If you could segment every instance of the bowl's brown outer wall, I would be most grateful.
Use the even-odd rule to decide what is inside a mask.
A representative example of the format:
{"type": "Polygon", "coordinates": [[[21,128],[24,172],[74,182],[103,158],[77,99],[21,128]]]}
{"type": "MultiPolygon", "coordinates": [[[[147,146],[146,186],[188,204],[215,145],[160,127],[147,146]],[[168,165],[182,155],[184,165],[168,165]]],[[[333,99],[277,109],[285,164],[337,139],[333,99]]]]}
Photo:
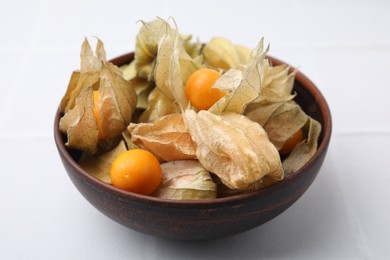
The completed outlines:
{"type": "MultiPolygon", "coordinates": [[[[308,114],[320,122],[323,128],[320,138],[318,151],[309,162],[296,173],[280,182],[261,191],[232,197],[201,201],[181,201],[167,200],[140,195],[120,190],[110,185],[104,183],[91,176],[80,167],[75,160],[79,155],[74,151],[69,150],[65,147],[63,138],[58,127],[61,114],[59,109],[56,114],[54,126],[55,141],[62,161],[71,180],[84,197],[95,207],[110,218],[134,230],[157,236],[185,240],[202,240],[216,238],[236,234],[256,227],[279,215],[297,200],[309,187],[317,175],[325,158],[331,135],[331,115],[327,104],[322,95],[312,82],[298,71],[296,78],[294,89],[297,93],[297,101],[308,114]]],[[[120,65],[127,64],[134,58],[134,54],[130,53],[112,60],[113,64],[120,65]]],[[[274,65],[282,64],[282,62],[272,57],[268,57],[274,65]]]]}

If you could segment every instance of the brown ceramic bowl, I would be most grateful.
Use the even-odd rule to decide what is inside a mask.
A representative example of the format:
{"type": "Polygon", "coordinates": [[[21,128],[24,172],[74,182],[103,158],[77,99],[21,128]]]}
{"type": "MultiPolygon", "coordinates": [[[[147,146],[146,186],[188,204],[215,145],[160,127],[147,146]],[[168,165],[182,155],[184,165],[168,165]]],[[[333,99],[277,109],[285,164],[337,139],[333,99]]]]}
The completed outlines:
{"type": "MultiPolygon", "coordinates": [[[[325,158],[331,135],[331,115],[326,101],[314,84],[301,73],[297,72],[294,89],[297,93],[296,101],[300,104],[304,111],[321,123],[323,129],[320,137],[318,149],[313,158],[294,174],[266,189],[251,193],[231,197],[200,201],[179,201],[163,199],[126,192],[104,183],[93,177],[81,168],[77,163],[80,153],[76,151],[67,149],[64,144],[64,140],[58,127],[61,114],[58,109],[55,117],[54,130],[55,141],[62,161],[71,180],[84,197],[95,207],[108,217],[134,230],[156,236],[184,240],[202,240],[216,238],[231,235],[252,229],[276,217],[297,201],[308,188],[317,175],[325,158]]],[[[135,54],[131,53],[112,60],[113,64],[120,65],[126,64],[133,60],[135,54]]],[[[281,64],[279,60],[270,57],[271,62],[276,65],[281,64]]]]}

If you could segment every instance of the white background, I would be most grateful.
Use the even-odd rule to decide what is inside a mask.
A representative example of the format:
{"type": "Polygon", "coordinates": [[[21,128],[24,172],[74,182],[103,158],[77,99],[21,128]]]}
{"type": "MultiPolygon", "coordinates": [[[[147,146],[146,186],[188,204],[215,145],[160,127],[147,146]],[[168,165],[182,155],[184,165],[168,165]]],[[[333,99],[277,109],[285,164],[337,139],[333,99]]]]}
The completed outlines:
{"type": "Polygon", "coordinates": [[[296,259],[390,259],[390,253],[390,172],[389,168],[390,126],[390,64],[390,1],[258,1],[237,0],[209,1],[75,1],[0,1],[0,255],[0,259],[241,259],[249,258],[296,259]],[[327,158],[318,177],[310,188],[298,202],[277,218],[251,231],[227,238],[204,242],[184,242],[161,239],[135,232],[112,221],[93,208],[78,192],[69,179],[60,161],[53,139],[53,122],[55,111],[66,88],[72,71],[78,68],[80,47],[85,36],[98,36],[104,41],[109,59],[134,50],[136,34],[140,27],[139,18],[148,21],[156,17],[175,17],[181,32],[193,34],[203,42],[214,36],[222,36],[249,47],[254,47],[262,36],[271,44],[271,54],[297,67],[318,85],[329,103],[333,117],[334,130],[327,158]]]}

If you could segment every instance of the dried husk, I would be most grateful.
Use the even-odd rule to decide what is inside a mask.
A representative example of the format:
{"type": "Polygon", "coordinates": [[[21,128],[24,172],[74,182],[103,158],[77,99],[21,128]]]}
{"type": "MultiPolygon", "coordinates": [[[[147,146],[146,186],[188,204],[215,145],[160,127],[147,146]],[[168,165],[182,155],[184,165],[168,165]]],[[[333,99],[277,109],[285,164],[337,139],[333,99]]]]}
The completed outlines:
{"type": "Polygon", "coordinates": [[[139,109],[144,109],[148,108],[149,104],[149,97],[150,93],[154,90],[155,86],[154,82],[150,81],[148,81],[144,79],[137,76],[129,80],[130,84],[134,89],[136,93],[137,97],[137,101],[136,108],[139,109]]]}
{"type": "Polygon", "coordinates": [[[271,103],[265,102],[261,102],[263,103],[253,103],[248,106],[244,114],[246,116],[253,121],[258,123],[264,127],[264,126],[268,120],[277,109],[281,106],[282,106],[283,102],[271,103]]]}
{"type": "Polygon", "coordinates": [[[87,39],[85,37],[82,47],[80,56],[81,58],[80,67],[80,71],[75,71],[73,72],[66,92],[61,102],[61,111],[65,113],[74,107],[75,101],[80,92],[87,88],[91,86],[95,89],[97,88],[96,86],[99,82],[99,71],[101,66],[101,62],[106,62],[106,55],[104,50],[104,46],[100,39],[98,39],[95,54],[93,52],[91,48],[87,39]]]}
{"type": "Polygon", "coordinates": [[[290,73],[290,66],[283,64],[282,65],[274,66],[269,65],[266,71],[266,75],[265,76],[263,92],[264,96],[279,97],[283,97],[291,95],[294,83],[294,79],[296,71],[290,73]]]}
{"type": "Polygon", "coordinates": [[[97,43],[95,51],[95,54],[92,50],[89,44],[87,39],[85,37],[85,39],[82,46],[81,56],[80,54],[81,59],[80,70],[81,74],[91,72],[95,72],[100,70],[101,64],[101,63],[105,63],[107,60],[103,42],[99,39],[97,39],[97,43]]]}
{"type": "Polygon", "coordinates": [[[198,69],[201,68],[196,59],[191,58],[186,52],[184,48],[183,41],[177,30],[173,28],[165,21],[161,29],[161,37],[158,44],[158,53],[156,58],[156,62],[154,78],[156,85],[159,89],[168,99],[177,104],[182,111],[186,106],[187,108],[188,101],[185,96],[184,87],[184,83],[191,74],[198,69]]]}
{"type": "Polygon", "coordinates": [[[88,87],[82,91],[76,98],[75,102],[75,106],[71,109],[61,118],[59,123],[59,127],[62,132],[67,134],[67,142],[64,144],[69,148],[73,148],[81,150],[91,154],[95,153],[97,148],[98,138],[98,130],[96,121],[93,110],[94,106],[93,93],[92,87],[88,87]]]}
{"type": "MultiPolygon", "coordinates": [[[[146,22],[142,21],[142,26],[136,38],[135,59],[135,68],[139,77],[147,79],[149,81],[153,81],[155,74],[156,58],[159,51],[159,46],[161,43],[162,38],[166,37],[167,30],[167,26],[170,28],[169,24],[164,20],[159,18],[150,22],[146,22]]],[[[176,31],[177,36],[179,37],[183,47],[183,51],[188,55],[193,58],[197,57],[200,53],[201,46],[199,42],[191,43],[191,35],[186,35],[182,36],[176,31]]]]}
{"type": "Polygon", "coordinates": [[[93,87],[95,90],[99,84],[99,72],[95,72],[81,73],[78,71],[74,71],[72,74],[68,87],[67,91],[63,98],[61,102],[61,111],[64,113],[68,112],[68,111],[74,107],[76,98],[82,91],[89,87],[93,87]]]}
{"type": "Polygon", "coordinates": [[[137,72],[135,66],[135,62],[134,60],[128,64],[120,66],[119,68],[122,72],[123,78],[127,80],[130,80],[136,77],[137,77],[137,72]]]}
{"type": "Polygon", "coordinates": [[[139,119],[140,122],[153,122],[162,117],[166,115],[177,113],[180,111],[177,105],[174,103],[163,94],[159,89],[160,88],[154,88],[150,93],[148,97],[148,105],[147,109],[143,112],[139,119]]]}
{"type": "Polygon", "coordinates": [[[295,133],[301,128],[306,135],[307,139],[298,144],[283,162],[283,166],[286,176],[300,168],[310,159],[317,149],[317,143],[321,129],[321,125],[315,120],[310,117],[302,110],[300,106],[293,101],[288,102],[274,103],[259,106],[246,115],[248,118],[262,125],[268,134],[270,140],[275,146],[279,150],[283,147],[284,143],[295,133]]]}
{"type": "Polygon", "coordinates": [[[274,112],[271,117],[266,123],[263,127],[266,131],[271,141],[279,151],[282,148],[286,141],[300,129],[305,125],[309,118],[298,105],[294,102],[291,101],[282,103],[274,112]]]}
{"type": "Polygon", "coordinates": [[[161,164],[163,174],[163,178],[160,187],[153,195],[160,198],[180,200],[190,200],[213,199],[217,197],[217,190],[216,185],[213,181],[208,171],[196,160],[184,160],[182,161],[174,161],[161,164]]]}
{"type": "Polygon", "coordinates": [[[231,68],[236,68],[240,63],[240,56],[237,50],[235,45],[229,40],[225,38],[219,37],[214,37],[203,47],[202,53],[205,59],[206,64],[210,67],[219,68],[225,71],[229,70],[231,68]]]}
{"type": "Polygon", "coordinates": [[[135,149],[140,148],[134,144],[131,139],[131,135],[127,129],[126,130],[122,132],[122,138],[125,143],[126,146],[128,150],[133,149],[135,149]]]}
{"type": "Polygon", "coordinates": [[[118,156],[127,150],[125,143],[122,140],[115,148],[107,152],[103,153],[95,154],[91,156],[85,156],[80,159],[79,163],[82,168],[90,174],[95,177],[106,183],[111,184],[110,170],[113,162],[118,156]]]}
{"type": "Polygon", "coordinates": [[[241,70],[235,69],[230,69],[227,71],[218,78],[214,83],[212,87],[218,89],[226,94],[227,95],[213,105],[209,110],[211,112],[218,114],[222,113],[224,109],[228,106],[229,102],[233,97],[235,92],[236,92],[241,83],[243,77],[242,74],[243,74],[241,70]]]}
{"type": "Polygon", "coordinates": [[[209,171],[217,175],[225,185],[231,189],[235,189],[246,192],[256,190],[262,187],[261,183],[264,176],[277,180],[281,180],[284,176],[280,158],[278,152],[269,140],[265,131],[260,125],[237,113],[224,113],[220,115],[216,115],[207,111],[201,111],[197,113],[192,110],[185,110],[184,117],[188,130],[197,146],[196,153],[198,159],[203,166],[209,171]]]}
{"type": "Polygon", "coordinates": [[[245,46],[239,45],[235,45],[235,47],[237,54],[239,58],[240,64],[248,64],[250,56],[252,50],[249,48],[245,46]]]}
{"type": "Polygon", "coordinates": [[[288,65],[280,65],[273,67],[267,63],[265,70],[266,72],[264,78],[263,87],[260,96],[252,103],[261,103],[265,104],[279,102],[287,102],[291,100],[295,97],[295,93],[292,93],[292,89],[294,84],[294,79],[296,71],[289,73],[290,69],[288,65]]]}
{"type": "Polygon", "coordinates": [[[272,66],[268,65],[265,74],[263,88],[260,96],[250,104],[247,107],[244,113],[249,119],[262,125],[268,134],[270,140],[275,146],[279,150],[283,147],[284,143],[295,133],[301,128],[308,138],[296,146],[283,162],[284,171],[286,176],[290,175],[304,165],[313,155],[317,149],[318,138],[321,131],[321,125],[316,121],[310,117],[303,111],[299,105],[292,101],[296,94],[292,92],[294,81],[295,71],[290,74],[290,68],[286,65],[272,66]]]}
{"type": "Polygon", "coordinates": [[[262,88],[267,61],[265,58],[268,48],[264,52],[263,47],[263,38],[261,40],[255,49],[251,53],[248,64],[243,69],[242,73],[238,70],[232,69],[223,74],[215,83],[213,87],[219,89],[227,94],[212,106],[209,111],[216,114],[220,114],[224,112],[232,112],[242,114],[248,104],[249,104],[259,97],[262,90],[262,88]],[[231,89],[227,89],[229,85],[231,89]]]}
{"type": "Polygon", "coordinates": [[[183,42],[184,48],[186,52],[190,57],[195,58],[199,57],[201,54],[202,44],[197,39],[194,43],[190,40],[192,40],[192,35],[181,35],[183,42]]]}
{"type": "Polygon", "coordinates": [[[179,54],[179,58],[181,77],[183,85],[182,88],[184,89],[185,84],[187,80],[191,75],[191,74],[197,70],[203,68],[202,62],[203,60],[202,56],[200,56],[193,58],[189,56],[186,52],[180,51],[179,54]]]}
{"type": "Polygon", "coordinates": [[[98,81],[98,74],[96,74],[96,79],[94,79],[92,83],[88,82],[84,83],[82,82],[85,81],[85,78],[80,80],[80,71],[73,71],[70,78],[66,92],[63,97],[61,101],[60,106],[61,112],[66,112],[70,109],[68,105],[70,99],[73,94],[72,94],[76,88],[84,88],[82,89],[86,88],[82,86],[77,86],[79,82],[80,85],[82,85],[91,86],[98,81]]]}
{"type": "MultiPolygon", "coordinates": [[[[147,51],[150,54],[148,60],[149,60],[148,71],[149,75],[147,81],[154,81],[157,87],[152,91],[148,87],[149,95],[148,102],[144,102],[144,98],[140,96],[139,107],[143,108],[147,103],[147,108],[139,120],[142,122],[153,122],[159,117],[179,111],[187,106],[188,102],[184,93],[184,84],[187,79],[193,72],[201,67],[202,57],[198,56],[200,52],[200,43],[191,44],[191,36],[183,36],[179,34],[176,28],[172,28],[168,22],[161,19],[158,19],[150,23],[145,23],[138,36],[142,44],[139,46],[144,46],[147,50],[150,48],[154,51],[147,51]],[[146,45],[146,41],[154,41],[146,45]],[[141,107],[141,101],[144,106],[141,107]],[[153,38],[150,34],[154,34],[153,38]]],[[[142,69],[136,66],[142,58],[138,59],[136,51],[136,61],[135,66],[139,77],[145,77],[142,73],[142,69]]],[[[142,54],[146,51],[142,50],[142,54]]]]}
{"type": "Polygon", "coordinates": [[[292,94],[292,89],[294,84],[294,80],[295,72],[289,74],[289,67],[286,65],[281,65],[273,67],[267,63],[265,63],[265,73],[263,85],[261,92],[259,97],[257,98],[246,107],[244,114],[254,121],[260,123],[263,127],[267,121],[278,108],[284,104],[282,103],[288,102],[294,98],[296,94],[292,94]]]}
{"type": "Polygon", "coordinates": [[[267,111],[269,106],[260,107],[247,116],[252,120],[258,119],[260,118],[259,122],[263,126],[267,133],[271,141],[279,151],[282,148],[284,144],[289,138],[306,124],[308,120],[308,116],[304,112],[295,102],[291,101],[290,102],[274,103],[279,106],[274,106],[274,110],[267,119],[261,119],[263,117],[270,115],[268,111],[262,112],[264,107],[267,111]]]}
{"type": "Polygon", "coordinates": [[[81,55],[81,66],[80,71],[73,72],[67,91],[61,103],[61,107],[64,114],[61,126],[61,131],[68,134],[68,146],[74,148],[90,153],[97,152],[97,147],[107,149],[118,143],[117,138],[127,126],[130,122],[137,102],[137,96],[131,83],[124,79],[121,70],[110,62],[106,62],[106,55],[104,49],[103,43],[98,39],[96,50],[94,55],[87,40],[85,38],[82,48],[81,55]],[[91,138],[89,133],[85,130],[86,126],[91,129],[98,127],[101,136],[105,136],[108,138],[101,141],[97,138],[91,138]],[[97,109],[99,120],[99,127],[93,112],[94,107],[93,90],[98,90],[98,97],[97,109]],[[88,88],[88,97],[84,94],[79,100],[80,105],[76,108],[75,104],[81,93],[88,88]],[[84,119],[89,119],[88,124],[84,123],[84,119]]]}
{"type": "Polygon", "coordinates": [[[147,23],[141,20],[142,25],[136,37],[135,58],[134,60],[135,64],[135,68],[139,77],[147,79],[152,80],[154,72],[155,60],[156,55],[157,57],[157,45],[160,38],[160,33],[163,22],[160,18],[147,23]]]}
{"type": "Polygon", "coordinates": [[[149,104],[148,99],[150,92],[154,89],[155,85],[153,81],[149,81],[146,79],[137,76],[137,73],[134,60],[132,62],[126,65],[122,65],[122,66],[118,68],[122,71],[123,77],[124,79],[130,81],[130,83],[133,87],[137,95],[137,103],[136,108],[139,109],[145,109],[147,108],[149,104]]]}
{"type": "Polygon", "coordinates": [[[133,113],[134,113],[137,102],[137,96],[134,89],[129,81],[127,81],[123,78],[119,69],[110,63],[103,63],[100,72],[100,85],[98,90],[99,98],[97,106],[98,110],[100,129],[102,133],[110,138],[121,135],[122,131],[130,124],[133,113]]]}
{"type": "Polygon", "coordinates": [[[294,148],[290,154],[283,162],[283,167],[287,175],[292,174],[299,169],[312,158],[312,157],[317,150],[319,136],[321,132],[321,124],[317,121],[309,117],[308,116],[308,121],[305,125],[303,129],[307,134],[307,139],[300,143],[294,148]]]}
{"type": "Polygon", "coordinates": [[[177,113],[162,117],[153,123],[143,123],[135,124],[131,123],[128,128],[131,135],[131,141],[140,148],[148,150],[154,154],[161,161],[170,161],[181,160],[196,159],[196,147],[189,134],[181,113],[177,113]]]}

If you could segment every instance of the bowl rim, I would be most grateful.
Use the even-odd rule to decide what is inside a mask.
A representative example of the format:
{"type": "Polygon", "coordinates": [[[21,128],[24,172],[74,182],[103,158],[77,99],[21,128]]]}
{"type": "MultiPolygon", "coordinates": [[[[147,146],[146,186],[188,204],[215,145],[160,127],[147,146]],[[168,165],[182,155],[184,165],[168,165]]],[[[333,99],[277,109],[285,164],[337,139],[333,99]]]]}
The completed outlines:
{"type": "MultiPolygon", "coordinates": [[[[324,120],[322,127],[322,140],[312,158],[296,172],[284,178],[283,180],[263,189],[254,192],[239,194],[227,197],[199,200],[179,200],[167,199],[144,195],[122,190],[104,182],[91,175],[87,172],[73,159],[65,146],[59,127],[59,122],[61,115],[61,109],[59,105],[55,115],[54,126],[54,138],[58,151],[74,170],[80,174],[89,181],[101,188],[107,190],[111,193],[126,199],[138,200],[139,202],[152,204],[156,203],[168,206],[193,206],[197,205],[202,206],[230,203],[245,200],[255,199],[269,193],[273,193],[289,185],[301,176],[298,171],[303,173],[315,163],[323,153],[325,153],[330,141],[332,130],[332,121],[330,109],[323,95],[313,82],[301,72],[297,70],[293,67],[277,58],[270,56],[266,57],[275,65],[285,64],[289,66],[290,72],[295,71],[295,80],[300,82],[301,84],[314,98],[319,107],[324,120]]],[[[130,61],[134,56],[134,51],[112,59],[109,61],[118,66],[124,65],[130,61]]]]}

